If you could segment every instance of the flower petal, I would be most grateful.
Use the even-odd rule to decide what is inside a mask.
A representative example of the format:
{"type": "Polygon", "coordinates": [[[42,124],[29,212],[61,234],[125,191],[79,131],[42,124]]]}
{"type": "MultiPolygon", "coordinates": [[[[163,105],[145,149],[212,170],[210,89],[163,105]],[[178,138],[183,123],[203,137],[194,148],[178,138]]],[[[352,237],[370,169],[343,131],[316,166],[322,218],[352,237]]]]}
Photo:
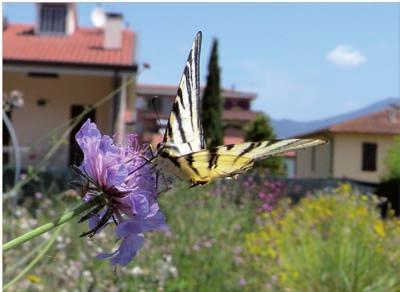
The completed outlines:
{"type": "Polygon", "coordinates": [[[168,231],[169,230],[168,226],[165,222],[165,215],[159,211],[154,216],[146,218],[146,219],[144,222],[144,231],[147,232],[147,231],[160,230],[168,231]]]}
{"type": "Polygon", "coordinates": [[[126,237],[125,237],[120,246],[117,253],[111,257],[111,264],[114,265],[118,264],[122,266],[126,266],[132,259],[137,253],[138,250],[142,247],[144,243],[144,239],[143,235],[130,235],[126,237]]]}
{"type": "Polygon", "coordinates": [[[121,222],[116,228],[116,234],[117,238],[120,238],[125,237],[131,234],[135,234],[142,233],[144,229],[144,219],[138,216],[132,219],[121,222]]]}

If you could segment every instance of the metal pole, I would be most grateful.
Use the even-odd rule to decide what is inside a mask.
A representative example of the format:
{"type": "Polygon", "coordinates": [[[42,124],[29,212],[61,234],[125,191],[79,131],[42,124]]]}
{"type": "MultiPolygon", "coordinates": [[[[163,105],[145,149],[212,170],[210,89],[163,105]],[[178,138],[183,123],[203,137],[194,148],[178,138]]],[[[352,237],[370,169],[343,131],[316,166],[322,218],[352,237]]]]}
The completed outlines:
{"type": "MultiPolygon", "coordinates": [[[[20,149],[18,141],[15,130],[10,120],[4,110],[3,113],[3,120],[9,132],[12,144],[12,148],[14,153],[15,164],[15,168],[14,185],[18,182],[20,176],[21,168],[21,158],[20,149]]],[[[15,194],[13,201],[13,202],[14,207],[17,202],[17,195],[15,194]]]]}

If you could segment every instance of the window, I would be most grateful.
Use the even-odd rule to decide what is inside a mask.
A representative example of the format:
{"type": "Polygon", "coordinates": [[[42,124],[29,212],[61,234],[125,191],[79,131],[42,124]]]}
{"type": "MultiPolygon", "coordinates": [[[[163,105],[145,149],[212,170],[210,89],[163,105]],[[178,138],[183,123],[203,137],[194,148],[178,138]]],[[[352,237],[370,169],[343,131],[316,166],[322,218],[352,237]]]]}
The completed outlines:
{"type": "Polygon", "coordinates": [[[377,144],[375,143],[363,143],[362,146],[362,170],[365,171],[376,171],[377,150],[377,144]]]}
{"type": "Polygon", "coordinates": [[[315,147],[312,147],[311,150],[311,171],[315,171],[316,165],[316,151],[315,147]]]}
{"type": "MultiPolygon", "coordinates": [[[[96,121],[96,111],[92,110],[84,116],[83,116],[79,122],[72,130],[70,134],[69,143],[69,165],[78,165],[82,162],[83,158],[83,153],[81,149],[77,143],[75,137],[76,134],[89,117],[93,123],[96,121]]],[[[85,109],[86,105],[76,105],[74,104],[70,106],[70,115],[71,119],[75,118],[81,114],[85,109]]]]}
{"type": "Polygon", "coordinates": [[[248,100],[242,100],[238,102],[239,107],[243,110],[248,110],[250,109],[249,102],[248,100]]]}
{"type": "Polygon", "coordinates": [[[224,108],[229,110],[230,109],[233,107],[234,103],[233,104],[232,100],[228,99],[225,99],[224,102],[224,108]]]}
{"type": "Polygon", "coordinates": [[[67,4],[43,3],[40,8],[40,33],[61,34],[65,34],[66,29],[67,4]]]}

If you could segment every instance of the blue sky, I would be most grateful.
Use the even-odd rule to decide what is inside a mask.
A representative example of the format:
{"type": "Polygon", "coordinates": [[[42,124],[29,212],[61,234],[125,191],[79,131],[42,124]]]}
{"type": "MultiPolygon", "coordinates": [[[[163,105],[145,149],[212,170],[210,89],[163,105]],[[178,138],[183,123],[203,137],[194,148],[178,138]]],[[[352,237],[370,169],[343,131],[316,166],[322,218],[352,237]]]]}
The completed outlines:
{"type": "MultiPolygon", "coordinates": [[[[188,52],[195,34],[200,29],[203,33],[203,44],[201,60],[201,76],[204,84],[212,38],[217,37],[219,41],[220,66],[222,71],[222,85],[229,88],[233,86],[239,90],[259,93],[252,109],[263,111],[275,118],[288,118],[298,120],[313,120],[347,112],[387,97],[400,96],[400,4],[343,4],[313,3],[309,4],[233,3],[218,4],[214,3],[180,3],[170,4],[110,3],[101,5],[105,11],[123,12],[125,20],[138,34],[137,58],[139,63],[146,62],[151,63],[151,69],[143,72],[139,78],[140,83],[178,84],[188,52]]],[[[10,22],[34,23],[34,5],[5,3],[3,12],[10,22]]],[[[96,5],[92,3],[79,3],[78,8],[80,26],[91,26],[90,13],[96,5]]]]}

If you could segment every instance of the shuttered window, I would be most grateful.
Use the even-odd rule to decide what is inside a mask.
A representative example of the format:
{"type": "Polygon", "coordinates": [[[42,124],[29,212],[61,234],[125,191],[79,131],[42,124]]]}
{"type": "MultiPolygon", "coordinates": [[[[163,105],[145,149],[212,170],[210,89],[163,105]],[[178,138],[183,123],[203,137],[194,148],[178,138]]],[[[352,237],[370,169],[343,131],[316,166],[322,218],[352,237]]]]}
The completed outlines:
{"type": "Polygon", "coordinates": [[[40,33],[59,34],[65,34],[66,30],[67,5],[65,4],[42,3],[40,11],[40,33]]]}
{"type": "Polygon", "coordinates": [[[365,171],[376,171],[377,155],[377,144],[375,143],[363,143],[362,146],[362,170],[365,171]]]}

